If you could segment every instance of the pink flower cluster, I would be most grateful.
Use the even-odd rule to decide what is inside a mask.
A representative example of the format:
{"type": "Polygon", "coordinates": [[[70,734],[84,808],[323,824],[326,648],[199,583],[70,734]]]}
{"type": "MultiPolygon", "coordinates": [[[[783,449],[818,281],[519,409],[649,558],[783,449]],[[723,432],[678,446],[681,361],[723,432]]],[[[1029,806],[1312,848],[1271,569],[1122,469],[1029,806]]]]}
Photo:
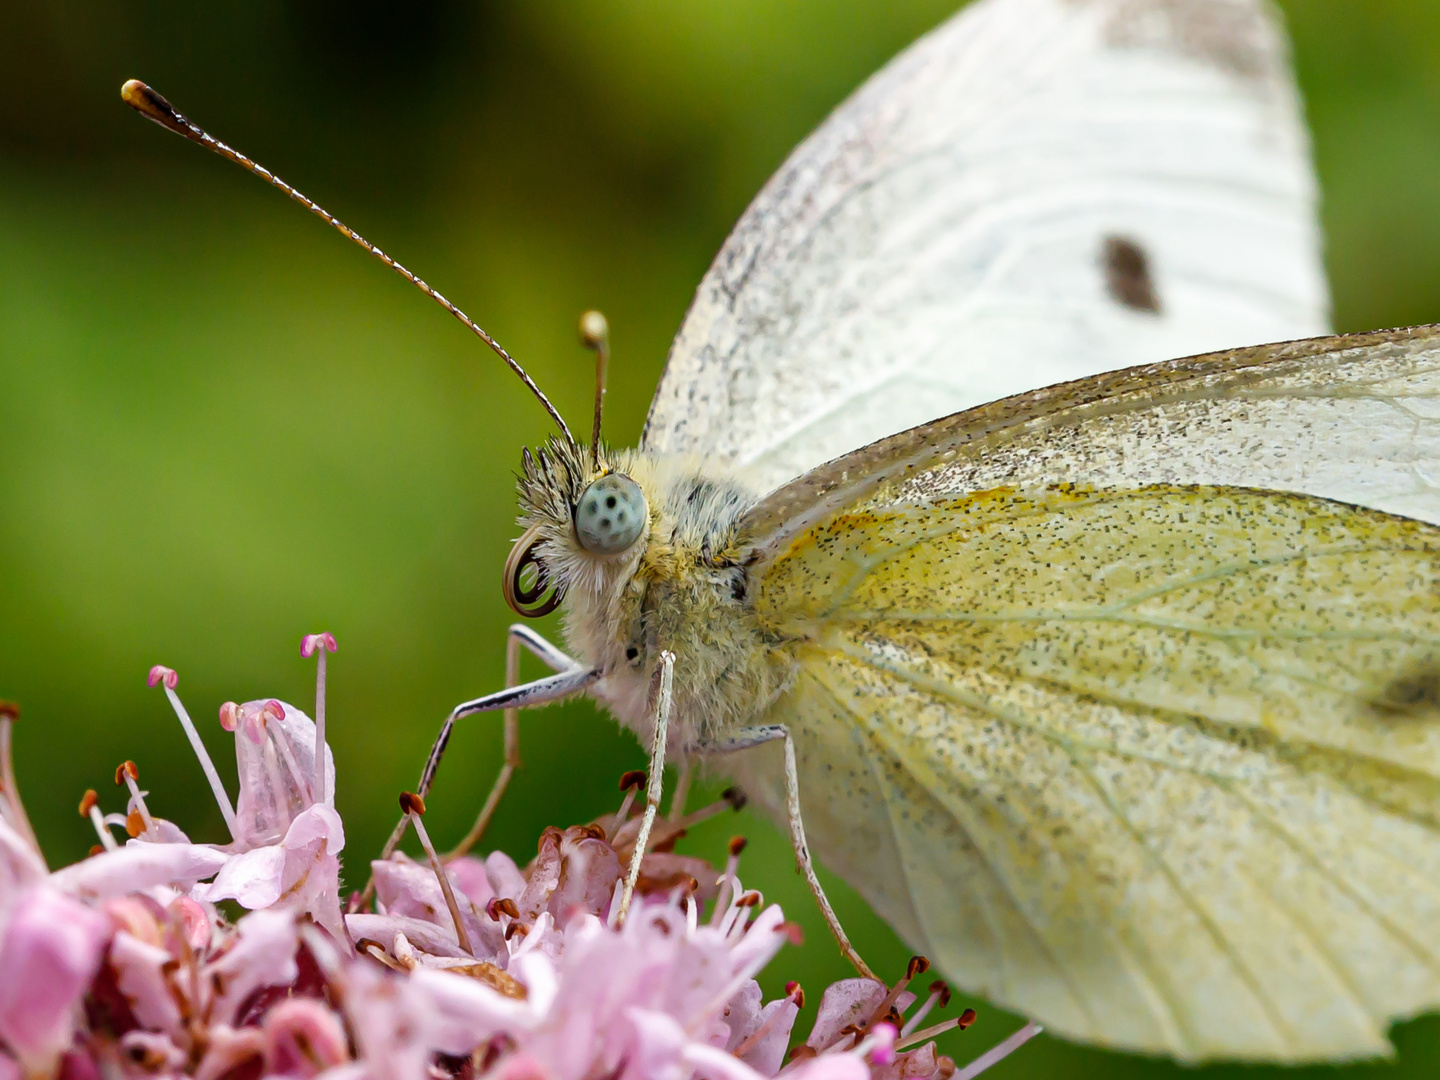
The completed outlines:
{"type": "Polygon", "coordinates": [[[752,1080],[780,1076],[798,1080],[966,1080],[1035,1032],[1032,1024],[964,1071],[934,1050],[933,1034],[974,1021],[974,1010],[924,1030],[918,1026],[950,993],[936,982],[922,1002],[905,987],[927,967],[919,957],[896,986],[850,978],[826,989],[806,1042],[789,1048],[805,994],[793,983],[782,997],[765,1003],[756,976],[787,943],[798,943],[798,929],[738,879],[739,839],[723,869],[669,850],[686,821],[663,825],[641,864],[638,903],[618,920],[622,873],[638,832],[629,796],[620,810],[589,825],[544,831],[536,858],[523,868],[502,853],[441,859],[423,829],[423,800],[406,794],[400,801],[428,856],[422,864],[399,854],[371,863],[372,884],[342,907],[339,857],[345,838],[334,800],[334,766],[323,730],[324,656],[336,648],[330,635],[311,635],[301,651],[321,657],[315,722],[292,705],[265,700],[221,707],[221,724],[234,734],[241,789],[233,806],[177,694],[174,671],[153,669],[200,758],[231,834],[227,844],[193,844],[177,826],[152,814],[133,761],[115,773],[128,795],[125,813],[104,814],[93,790],[80,802],[101,840],[88,859],[51,873],[39,852],[10,770],[10,737],[17,710],[0,702],[0,1077],[122,1078],[175,1077],[220,1080],[323,1076],[332,1080],[581,1080],[599,1075],[624,1080],[752,1080]],[[231,900],[246,913],[231,923],[216,905],[231,900]]]}

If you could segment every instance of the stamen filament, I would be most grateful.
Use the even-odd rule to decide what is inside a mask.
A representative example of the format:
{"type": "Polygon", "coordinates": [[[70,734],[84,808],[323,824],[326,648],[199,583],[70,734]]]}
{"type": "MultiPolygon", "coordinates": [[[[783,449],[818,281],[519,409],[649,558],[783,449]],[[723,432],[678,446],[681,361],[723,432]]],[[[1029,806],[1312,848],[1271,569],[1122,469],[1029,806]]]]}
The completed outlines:
{"type": "Polygon", "coordinates": [[[942,1007],[947,1004],[950,998],[950,992],[948,987],[943,981],[937,980],[930,986],[930,994],[907,1021],[901,1030],[900,1034],[902,1038],[909,1036],[938,1004],[942,1007]]]}
{"type": "Polygon", "coordinates": [[[133,761],[126,760],[116,771],[116,782],[127,785],[133,802],[141,817],[144,824],[144,831],[146,835],[155,835],[155,822],[148,809],[143,795],[138,786],[138,769],[133,761]]]}
{"type": "Polygon", "coordinates": [[[902,1042],[895,1044],[898,1050],[927,1041],[954,1028],[964,1029],[970,1026],[977,1017],[974,1009],[966,1009],[960,1016],[935,1024],[928,1028],[908,1034],[902,1042]]]}
{"type": "Polygon", "coordinates": [[[713,927],[718,926],[729,910],[731,895],[738,895],[739,886],[738,871],[739,856],[748,844],[746,837],[736,836],[729,841],[728,848],[729,853],[724,870],[717,883],[717,892],[709,925],[713,927]]]}
{"type": "Polygon", "coordinates": [[[162,685],[169,701],[186,734],[210,785],[226,825],[233,839],[238,839],[238,824],[234,808],[226,792],[211,758],[194,725],[174,689],[178,682],[178,677],[173,670],[157,665],[151,669],[147,682],[152,686],[162,685]]]}
{"type": "Polygon", "coordinates": [[[971,1080],[993,1065],[1007,1057],[1026,1042],[1044,1030],[1040,1024],[1032,1021],[954,1074],[951,1080],[971,1080]]]}
{"type": "Polygon", "coordinates": [[[329,803],[333,795],[328,789],[328,777],[325,765],[326,732],[326,653],[335,652],[337,647],[334,636],[327,632],[317,634],[308,635],[302,640],[301,655],[307,657],[313,653],[317,654],[317,671],[315,721],[314,778],[311,789],[316,802],[329,803]]]}
{"type": "Polygon", "coordinates": [[[906,974],[890,989],[871,1015],[863,1028],[868,1029],[884,1019],[913,978],[928,971],[930,964],[927,958],[918,955],[912,956],[907,966],[906,974]]]}
{"type": "Polygon", "coordinates": [[[402,811],[408,815],[435,873],[454,924],[459,945],[469,956],[475,954],[445,868],[425,829],[421,816],[424,812],[424,802],[419,796],[406,792],[399,797],[402,811]]]}
{"type": "Polygon", "coordinates": [[[315,717],[315,738],[314,761],[315,777],[312,785],[316,800],[323,803],[328,801],[327,778],[325,763],[325,751],[326,745],[325,734],[326,652],[322,647],[317,658],[317,679],[315,717]]]}
{"type": "Polygon", "coordinates": [[[85,792],[79,807],[81,815],[89,818],[103,848],[108,851],[116,850],[119,846],[109,829],[105,818],[98,806],[98,794],[92,788],[85,792]]]}
{"type": "Polygon", "coordinates": [[[646,786],[646,774],[640,770],[630,770],[623,774],[620,780],[620,786],[625,792],[620,809],[617,813],[614,832],[606,838],[608,842],[614,842],[617,838],[619,833],[629,819],[629,814],[639,791],[646,786]]]}

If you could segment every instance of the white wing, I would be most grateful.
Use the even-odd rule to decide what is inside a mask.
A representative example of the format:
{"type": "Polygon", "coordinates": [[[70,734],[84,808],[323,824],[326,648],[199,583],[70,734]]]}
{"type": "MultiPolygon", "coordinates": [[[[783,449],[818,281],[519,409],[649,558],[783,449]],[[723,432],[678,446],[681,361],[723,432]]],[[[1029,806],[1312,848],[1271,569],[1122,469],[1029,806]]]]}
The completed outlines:
{"type": "MultiPolygon", "coordinates": [[[[1440,528],[1440,325],[1251,348],[1105,374],[992,403],[896,435],[817,468],[766,497],[742,519],[739,557],[749,568],[757,617],[797,676],[764,722],[785,722],[794,733],[811,847],[948,976],[1077,1039],[1198,1059],[1234,1056],[1292,1061],[1385,1053],[1387,1023],[1440,1005],[1440,528]]],[[[740,763],[742,785],[766,807],[782,807],[775,761],[740,763]]]]}
{"type": "Polygon", "coordinates": [[[1008,394],[1112,368],[1216,349],[1325,333],[1328,319],[1308,147],[1281,29],[1266,0],[981,0],[927,36],[869,81],[791,156],[742,217],[698,289],[652,404],[643,445],[658,452],[698,453],[739,466],[762,492],[883,435],[1008,394]]]}

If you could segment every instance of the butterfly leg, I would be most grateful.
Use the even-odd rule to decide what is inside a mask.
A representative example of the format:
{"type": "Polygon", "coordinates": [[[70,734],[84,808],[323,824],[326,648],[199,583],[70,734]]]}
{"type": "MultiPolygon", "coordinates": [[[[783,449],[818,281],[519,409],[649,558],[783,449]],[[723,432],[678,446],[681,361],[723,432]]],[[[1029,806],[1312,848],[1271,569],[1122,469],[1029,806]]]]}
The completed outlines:
{"type": "MultiPolygon", "coordinates": [[[[480,812],[468,833],[445,857],[446,861],[466,854],[483,835],[515,771],[520,765],[518,750],[518,707],[509,707],[503,712],[504,761],[480,812]]],[[[510,689],[519,683],[520,650],[522,645],[557,673],[579,669],[581,665],[529,627],[519,623],[510,625],[507,635],[505,687],[510,689]]]]}
{"type": "Polygon", "coordinates": [[[652,692],[655,702],[655,720],[650,757],[645,809],[630,862],[615,923],[622,925],[629,909],[645,850],[661,801],[669,719],[672,705],[674,654],[667,650],[661,652],[659,665],[653,678],[652,692]]]}
{"type": "MultiPolygon", "coordinates": [[[[451,711],[432,747],[423,770],[417,792],[422,799],[427,795],[457,719],[481,712],[504,710],[507,718],[506,749],[509,766],[512,749],[518,752],[518,730],[512,739],[509,718],[518,708],[550,703],[578,694],[601,676],[599,670],[588,670],[527,627],[516,625],[511,627],[507,656],[507,686],[504,690],[460,704],[451,711]],[[526,647],[559,673],[525,684],[513,685],[513,678],[518,678],[518,648],[515,642],[526,647]]],[[[381,852],[381,859],[388,859],[403,837],[410,817],[404,814],[381,852]]],[[[507,784],[510,778],[501,768],[507,784]]]]}
{"type": "Polygon", "coordinates": [[[784,742],[784,774],[787,818],[792,844],[798,864],[842,953],[864,977],[879,980],[851,944],[818,879],[806,840],[800,802],[798,772],[793,740],[787,726],[774,724],[740,728],[727,738],[694,744],[688,749],[697,756],[713,756],[737,751],[780,740],[784,742]]]}

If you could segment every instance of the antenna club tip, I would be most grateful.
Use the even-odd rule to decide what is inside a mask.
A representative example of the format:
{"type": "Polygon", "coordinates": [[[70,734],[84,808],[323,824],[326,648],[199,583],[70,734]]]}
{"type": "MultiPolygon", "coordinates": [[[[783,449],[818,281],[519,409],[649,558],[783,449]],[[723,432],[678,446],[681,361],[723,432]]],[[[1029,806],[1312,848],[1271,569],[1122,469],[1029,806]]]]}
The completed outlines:
{"type": "Polygon", "coordinates": [[[121,97],[125,103],[151,120],[172,131],[186,136],[190,135],[189,125],[167,99],[145,83],[136,79],[129,79],[121,87],[121,97]]]}
{"type": "Polygon", "coordinates": [[[587,349],[595,350],[604,346],[608,341],[608,322],[605,316],[599,310],[589,310],[582,315],[579,322],[579,332],[582,343],[587,349]]]}

